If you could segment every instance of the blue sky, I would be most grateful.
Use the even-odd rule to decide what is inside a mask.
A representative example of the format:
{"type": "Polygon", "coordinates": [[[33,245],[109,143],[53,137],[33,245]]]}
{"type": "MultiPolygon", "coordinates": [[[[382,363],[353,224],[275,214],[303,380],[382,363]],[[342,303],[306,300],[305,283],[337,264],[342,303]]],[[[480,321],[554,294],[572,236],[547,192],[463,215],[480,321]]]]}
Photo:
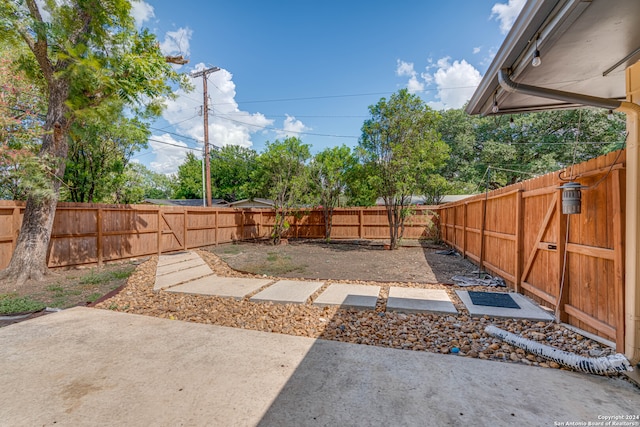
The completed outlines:
{"type": "MultiPolygon", "coordinates": [[[[402,88],[407,88],[437,110],[461,107],[474,91],[522,6],[525,0],[496,0],[364,2],[343,0],[307,1],[252,1],[244,0],[199,2],[195,5],[167,0],[134,1],[133,13],[139,25],[151,29],[157,36],[165,54],[181,54],[191,62],[177,69],[182,73],[218,65],[223,70],[209,75],[210,142],[219,146],[234,144],[263,150],[265,142],[296,135],[312,147],[312,152],[343,144],[355,147],[370,105],[402,88]]],[[[149,148],[134,155],[134,159],[161,173],[175,173],[189,147],[201,150],[204,130],[200,107],[202,103],[202,78],[192,80],[196,89],[189,93],[177,92],[179,98],[169,102],[163,117],[153,124],[149,148]]]]}

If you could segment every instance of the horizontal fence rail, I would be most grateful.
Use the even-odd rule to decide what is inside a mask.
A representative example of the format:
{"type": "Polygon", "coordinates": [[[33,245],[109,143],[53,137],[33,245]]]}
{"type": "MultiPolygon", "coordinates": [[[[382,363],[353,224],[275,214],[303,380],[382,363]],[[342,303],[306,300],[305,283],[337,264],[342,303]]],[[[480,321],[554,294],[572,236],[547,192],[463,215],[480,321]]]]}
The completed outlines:
{"type": "MultiPolygon", "coordinates": [[[[68,203],[58,203],[49,249],[48,262],[49,267],[64,267],[88,264],[95,264],[214,245],[230,242],[270,237],[275,221],[275,211],[267,209],[246,209],[160,206],[150,205],[115,205],[68,203]]],[[[336,208],[333,215],[331,239],[389,239],[387,214],[384,207],[366,208],[336,208]]],[[[5,268],[9,263],[17,241],[25,206],[24,202],[0,201],[0,269],[5,268]]],[[[322,210],[304,210],[286,219],[290,225],[284,238],[324,238],[325,228],[322,210]]],[[[433,211],[428,207],[416,207],[412,216],[406,220],[404,238],[409,239],[431,238],[436,230],[433,211]]]]}
{"type": "Polygon", "coordinates": [[[505,279],[510,287],[559,312],[560,319],[588,331],[615,341],[623,349],[624,331],[624,264],[625,150],[596,158],[559,173],[553,173],[439,207],[441,234],[444,241],[481,267],[505,279]],[[582,190],[581,214],[562,215],[562,190],[558,189],[564,182],[560,177],[570,177],[588,188],[582,190]]]}

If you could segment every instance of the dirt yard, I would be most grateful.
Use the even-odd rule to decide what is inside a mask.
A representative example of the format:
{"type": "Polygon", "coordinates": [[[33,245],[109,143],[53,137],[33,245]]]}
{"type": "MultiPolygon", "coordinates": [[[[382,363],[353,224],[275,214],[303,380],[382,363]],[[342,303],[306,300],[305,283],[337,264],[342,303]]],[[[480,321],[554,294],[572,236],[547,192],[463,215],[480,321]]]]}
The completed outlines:
{"type": "Polygon", "coordinates": [[[210,248],[211,251],[221,258],[235,270],[256,274],[263,274],[288,278],[297,278],[331,280],[352,280],[386,282],[406,282],[451,284],[453,275],[462,275],[477,271],[477,267],[458,256],[437,254],[447,248],[430,244],[424,244],[420,246],[402,247],[395,251],[385,250],[382,245],[360,244],[356,242],[325,242],[302,240],[292,241],[285,245],[274,246],[269,243],[232,243],[210,248]]]}

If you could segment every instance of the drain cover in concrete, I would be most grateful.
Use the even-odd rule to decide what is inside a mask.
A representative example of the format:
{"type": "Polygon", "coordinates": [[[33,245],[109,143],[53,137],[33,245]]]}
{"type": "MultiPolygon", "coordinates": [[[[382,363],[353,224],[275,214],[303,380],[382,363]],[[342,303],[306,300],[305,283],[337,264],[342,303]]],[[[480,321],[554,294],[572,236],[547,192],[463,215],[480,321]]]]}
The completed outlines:
{"type": "Polygon", "coordinates": [[[167,289],[167,292],[208,295],[227,297],[231,297],[236,299],[240,299],[271,282],[271,280],[265,279],[242,278],[230,277],[221,277],[213,275],[195,280],[167,289]]]}
{"type": "Polygon", "coordinates": [[[396,287],[390,287],[389,296],[387,302],[387,311],[415,312],[458,313],[450,299],[446,291],[441,289],[427,289],[396,287]]]}
{"type": "Polygon", "coordinates": [[[279,303],[295,303],[302,304],[306,302],[306,300],[324,284],[323,282],[295,281],[289,280],[281,280],[272,285],[250,298],[251,301],[271,301],[279,303]]]}
{"type": "Polygon", "coordinates": [[[380,286],[353,285],[348,284],[331,284],[312,304],[320,306],[335,305],[339,305],[346,308],[361,308],[374,309],[376,305],[377,300],[380,290],[380,286]]]}
{"type": "Polygon", "coordinates": [[[484,292],[468,291],[468,294],[473,304],[476,305],[520,309],[519,305],[518,305],[508,293],[494,292],[484,292]]]}
{"type": "Polygon", "coordinates": [[[202,264],[192,268],[184,269],[179,270],[156,277],[154,288],[156,290],[164,289],[186,282],[214,274],[207,264],[202,264]]]}
{"type": "Polygon", "coordinates": [[[456,292],[472,316],[483,316],[485,315],[493,317],[530,319],[531,320],[549,321],[554,319],[553,315],[536,305],[523,295],[515,293],[508,293],[521,309],[487,306],[473,304],[468,291],[463,291],[457,290],[456,292]]]}

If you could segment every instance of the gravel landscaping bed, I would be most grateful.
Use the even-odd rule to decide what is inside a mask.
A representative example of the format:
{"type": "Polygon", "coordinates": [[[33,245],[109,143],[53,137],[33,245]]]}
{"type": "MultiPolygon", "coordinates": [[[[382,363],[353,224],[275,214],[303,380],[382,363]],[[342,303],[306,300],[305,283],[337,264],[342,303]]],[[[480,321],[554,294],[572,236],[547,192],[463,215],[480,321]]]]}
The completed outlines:
{"type": "MultiPolygon", "coordinates": [[[[468,287],[406,282],[388,283],[339,280],[329,281],[304,304],[277,304],[248,301],[258,290],[240,300],[219,297],[153,292],[157,259],[157,255],[138,267],[130,277],[125,288],[115,296],[96,305],[99,308],[171,319],[339,341],[401,349],[449,354],[456,357],[470,357],[527,364],[548,368],[561,368],[556,364],[505,343],[484,333],[484,328],[489,324],[560,349],[588,357],[606,356],[614,353],[613,349],[585,337],[558,324],[541,322],[483,317],[479,318],[470,317],[468,312],[455,293],[455,289],[500,291],[505,289],[468,287]],[[390,286],[411,287],[446,290],[458,311],[458,315],[386,313],[386,300],[390,286]],[[382,290],[375,310],[353,310],[314,306],[309,303],[331,283],[352,283],[381,286],[382,290]],[[458,353],[451,353],[454,348],[460,349],[458,353]]],[[[198,254],[206,261],[217,275],[240,277],[267,277],[236,272],[213,253],[198,249],[198,254]]]]}

